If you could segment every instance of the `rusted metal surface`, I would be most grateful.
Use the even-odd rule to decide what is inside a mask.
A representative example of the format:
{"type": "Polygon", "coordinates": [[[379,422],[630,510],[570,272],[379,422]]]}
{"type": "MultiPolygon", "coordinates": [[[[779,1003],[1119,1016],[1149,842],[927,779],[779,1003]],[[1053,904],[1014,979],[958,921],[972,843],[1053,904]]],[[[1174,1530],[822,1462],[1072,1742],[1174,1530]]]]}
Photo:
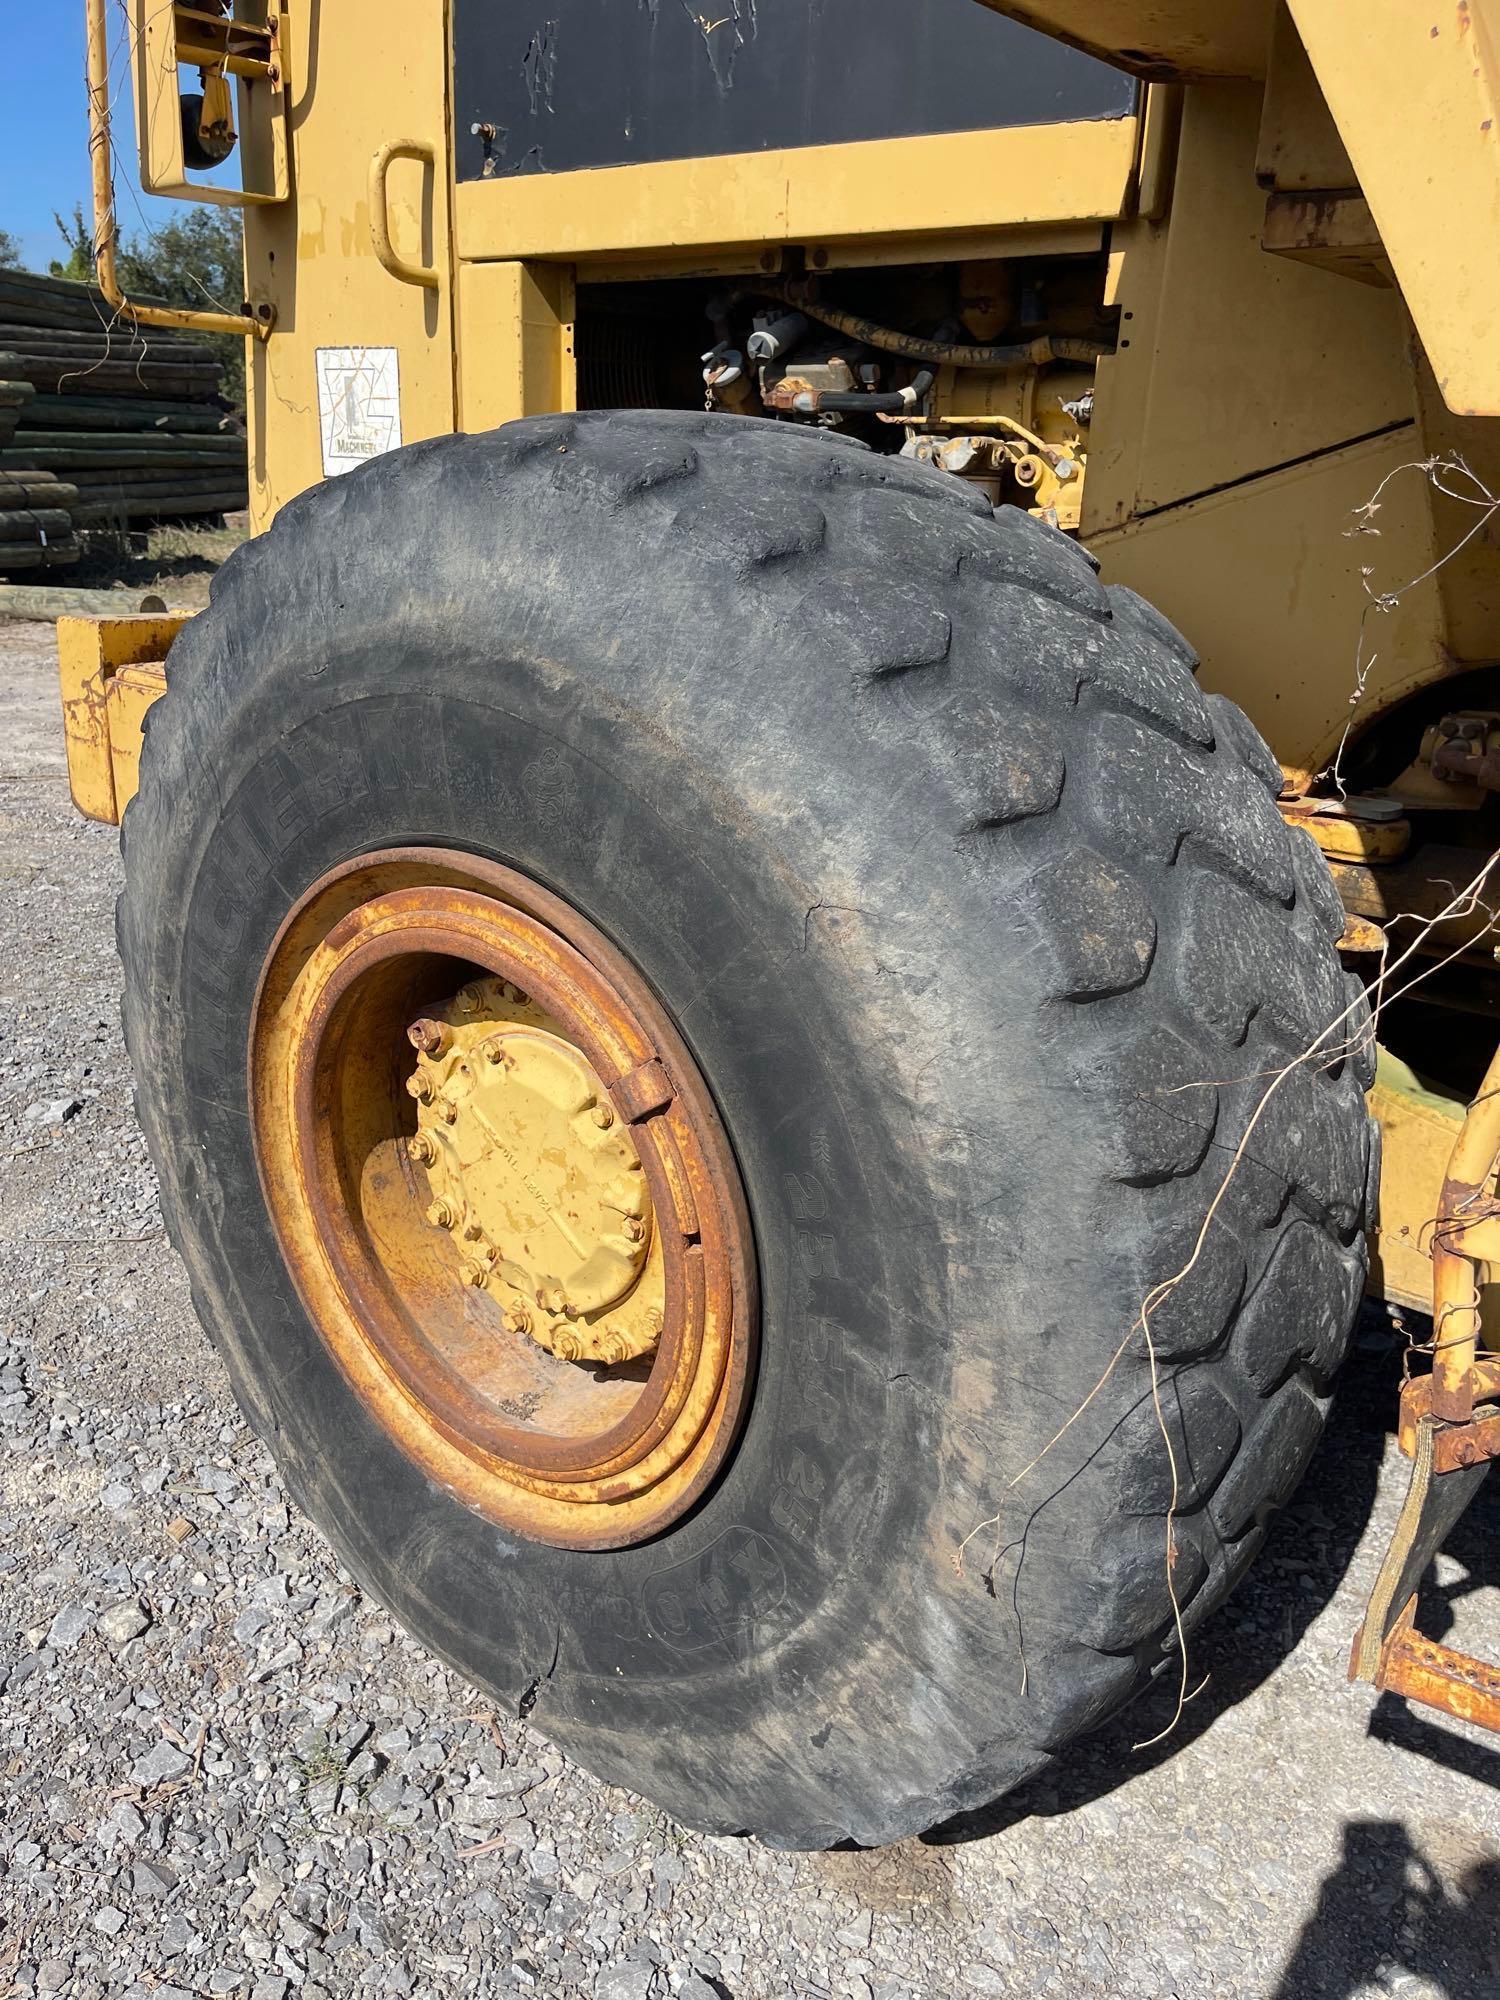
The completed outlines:
{"type": "Polygon", "coordinates": [[[1423,1704],[1491,1730],[1500,1731],[1500,1668],[1431,1640],[1413,1628],[1416,1598],[1412,1596],[1383,1644],[1374,1683],[1377,1688],[1423,1704]]]}
{"type": "MultiPolygon", "coordinates": [[[[317,883],[287,919],[269,957],[255,1003],[249,1074],[257,1157],[269,1212],[310,1319],[356,1393],[403,1450],[462,1501],[519,1533],[567,1547],[619,1547],[656,1534],[698,1497],[728,1453],[746,1409],[756,1335],[756,1287],[748,1215],[726,1138],[690,1056],[639,975],[577,912],[510,869],[446,851],[405,848],[351,862],[317,883]],[[652,1245],[636,1283],[660,1288],[654,1355],[612,1366],[586,1366],[548,1348],[519,1289],[466,1283],[469,1248],[428,1215],[452,1194],[431,1177],[440,1141],[421,1129],[409,1082],[459,1016],[449,1004],[489,978],[524,995],[559,1046],[574,1050],[598,1084],[597,1106],[628,1127],[649,1199],[652,1245]]],[[[532,1214],[494,1224],[524,1234],[532,1214]]],[[[624,1310],[615,1292],[601,1309],[624,1310]]]]}
{"type": "Polygon", "coordinates": [[[1436,740],[1430,752],[1430,766],[1437,776],[1451,783],[1473,785],[1486,792],[1500,791],[1500,719],[1489,713],[1464,713],[1443,718],[1435,729],[1436,740]]]}
{"type": "Polygon", "coordinates": [[[1440,1476],[1436,1469],[1435,1440],[1441,1425],[1427,1412],[1418,1419],[1411,1445],[1412,1467],[1408,1489],[1351,1652],[1349,1678],[1376,1683],[1385,1644],[1435,1556],[1489,1474],[1489,1462],[1457,1467],[1440,1476]]]}
{"type": "Polygon", "coordinates": [[[1379,954],[1386,949],[1387,941],[1386,933],[1380,926],[1367,919],[1346,913],[1344,927],[1338,942],[1339,952],[1379,954]]]}
{"type": "MultiPolygon", "coordinates": [[[[1425,843],[1403,860],[1370,866],[1329,856],[1330,871],[1347,912],[1385,925],[1404,912],[1416,920],[1433,920],[1455,903],[1458,887],[1472,880],[1482,857],[1473,848],[1425,843]]],[[[1482,901],[1472,899],[1440,923],[1435,922],[1419,948],[1431,955],[1442,955],[1489,932],[1493,921],[1482,901]]]]}
{"type": "MultiPolygon", "coordinates": [[[[1500,1457],[1500,1410],[1482,1409],[1465,1424],[1446,1424],[1434,1417],[1434,1379],[1430,1374],[1412,1378],[1402,1388],[1398,1434],[1399,1446],[1406,1455],[1415,1458],[1420,1427],[1424,1418],[1433,1418],[1433,1472],[1437,1475],[1472,1466],[1500,1457]]],[[[1500,1358],[1487,1357],[1476,1360],[1472,1373],[1476,1400],[1500,1396],[1500,1358]]]]}

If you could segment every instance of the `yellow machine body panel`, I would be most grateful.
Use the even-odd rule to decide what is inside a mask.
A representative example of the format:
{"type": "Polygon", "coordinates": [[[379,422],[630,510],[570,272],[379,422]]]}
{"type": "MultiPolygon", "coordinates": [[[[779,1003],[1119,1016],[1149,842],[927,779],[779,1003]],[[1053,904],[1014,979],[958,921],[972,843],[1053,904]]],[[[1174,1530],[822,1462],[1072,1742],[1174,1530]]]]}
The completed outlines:
{"type": "Polygon", "coordinates": [[[457,425],[450,209],[452,186],[447,164],[448,69],[441,8],[419,25],[408,8],[324,0],[317,6],[281,9],[294,193],[287,202],[246,212],[246,295],[273,307],[274,336],[250,342],[247,397],[252,524],[259,532],[290,496],[380,450],[451,432],[457,425]],[[430,284],[396,276],[381,260],[376,238],[381,229],[406,272],[431,274],[430,284]]]}

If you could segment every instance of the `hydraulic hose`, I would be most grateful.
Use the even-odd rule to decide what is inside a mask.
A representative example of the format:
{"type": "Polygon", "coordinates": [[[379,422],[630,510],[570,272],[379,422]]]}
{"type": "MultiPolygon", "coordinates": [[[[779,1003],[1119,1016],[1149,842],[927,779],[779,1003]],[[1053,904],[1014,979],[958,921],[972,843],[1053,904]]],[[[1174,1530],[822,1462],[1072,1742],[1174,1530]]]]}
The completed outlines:
{"type": "MultiPolygon", "coordinates": [[[[1056,362],[1090,363],[1114,352],[1106,343],[1070,336],[1042,335],[1027,341],[1003,344],[969,345],[905,334],[822,301],[813,295],[804,296],[803,286],[757,288],[799,310],[806,315],[869,346],[919,362],[975,369],[999,369],[1056,362]]],[[[821,407],[838,407],[825,398],[821,407]]]]}
{"type": "Polygon", "coordinates": [[[906,414],[912,411],[932,387],[936,372],[931,368],[924,368],[917,373],[910,384],[903,388],[886,392],[868,391],[804,391],[795,396],[793,408],[800,413],[826,412],[906,414]]]}

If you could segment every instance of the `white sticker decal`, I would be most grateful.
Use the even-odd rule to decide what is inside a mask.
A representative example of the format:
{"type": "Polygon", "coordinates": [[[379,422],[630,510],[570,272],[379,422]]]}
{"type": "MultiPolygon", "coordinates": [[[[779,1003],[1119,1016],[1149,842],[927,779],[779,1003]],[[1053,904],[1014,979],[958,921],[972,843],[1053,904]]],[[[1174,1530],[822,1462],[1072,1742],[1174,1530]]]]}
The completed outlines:
{"type": "Polygon", "coordinates": [[[402,445],[397,349],[388,347],[355,347],[351,348],[318,348],[316,356],[323,471],[326,478],[344,473],[367,460],[402,445]]]}

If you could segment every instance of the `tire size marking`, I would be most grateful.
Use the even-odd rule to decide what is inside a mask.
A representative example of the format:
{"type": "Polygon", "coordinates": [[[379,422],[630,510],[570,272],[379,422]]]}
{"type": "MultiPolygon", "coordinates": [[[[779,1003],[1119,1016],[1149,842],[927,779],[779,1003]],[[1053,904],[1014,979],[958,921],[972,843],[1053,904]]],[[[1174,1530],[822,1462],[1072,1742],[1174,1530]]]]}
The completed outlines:
{"type": "Polygon", "coordinates": [[[697,1555],[658,1571],[644,1586],[645,1609],[652,1632],[676,1651],[694,1651],[716,1644],[733,1658],[743,1658],[754,1646],[755,1628],[779,1609],[787,1594],[785,1570],[772,1544],[751,1528],[735,1524],[697,1555]]]}

